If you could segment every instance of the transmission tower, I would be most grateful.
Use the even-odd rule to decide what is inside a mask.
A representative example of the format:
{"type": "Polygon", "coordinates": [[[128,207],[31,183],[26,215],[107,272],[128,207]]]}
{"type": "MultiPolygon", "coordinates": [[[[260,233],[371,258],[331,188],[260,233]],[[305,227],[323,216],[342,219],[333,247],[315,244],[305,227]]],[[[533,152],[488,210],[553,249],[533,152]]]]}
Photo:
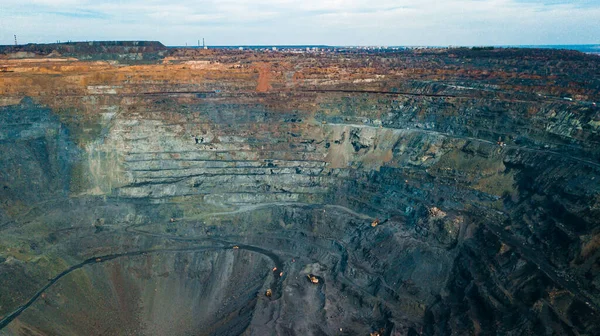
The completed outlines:
{"type": "Polygon", "coordinates": [[[18,44],[17,39],[17,35],[14,35],[15,46],[19,45],[18,44]]]}

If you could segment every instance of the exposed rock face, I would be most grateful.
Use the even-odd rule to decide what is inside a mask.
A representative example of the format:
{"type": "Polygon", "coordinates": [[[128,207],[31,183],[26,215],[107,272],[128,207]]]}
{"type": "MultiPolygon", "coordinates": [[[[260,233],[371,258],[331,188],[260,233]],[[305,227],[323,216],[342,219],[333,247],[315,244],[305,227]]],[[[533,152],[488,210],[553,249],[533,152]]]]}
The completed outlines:
{"type": "Polygon", "coordinates": [[[293,54],[167,49],[156,43],[101,45],[30,46],[23,50],[3,49],[0,72],[0,335],[366,335],[376,330],[385,335],[502,335],[599,334],[600,280],[600,111],[594,103],[600,101],[600,58],[571,52],[540,50],[439,50],[422,52],[293,54]]]}

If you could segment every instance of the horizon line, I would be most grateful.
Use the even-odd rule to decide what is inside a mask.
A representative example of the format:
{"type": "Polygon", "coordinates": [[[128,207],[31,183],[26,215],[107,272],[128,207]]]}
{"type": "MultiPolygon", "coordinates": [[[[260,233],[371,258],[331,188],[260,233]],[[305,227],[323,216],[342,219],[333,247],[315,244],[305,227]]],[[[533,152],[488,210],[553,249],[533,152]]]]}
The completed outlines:
{"type": "MultiPolygon", "coordinates": [[[[209,48],[242,47],[284,47],[288,48],[293,47],[316,47],[339,48],[360,48],[365,47],[374,48],[417,47],[429,47],[433,48],[440,47],[497,47],[550,46],[600,46],[600,43],[552,44],[465,44],[396,44],[349,45],[323,44],[299,44],[295,43],[293,44],[216,44],[212,45],[206,44],[205,46],[209,48]]],[[[166,47],[189,48],[203,48],[205,45],[187,45],[165,44],[158,40],[82,40],[78,41],[68,40],[69,41],[45,42],[40,42],[20,43],[16,45],[10,44],[2,44],[1,47],[14,47],[32,45],[39,45],[91,43],[142,42],[152,42],[159,43],[166,47]]]]}

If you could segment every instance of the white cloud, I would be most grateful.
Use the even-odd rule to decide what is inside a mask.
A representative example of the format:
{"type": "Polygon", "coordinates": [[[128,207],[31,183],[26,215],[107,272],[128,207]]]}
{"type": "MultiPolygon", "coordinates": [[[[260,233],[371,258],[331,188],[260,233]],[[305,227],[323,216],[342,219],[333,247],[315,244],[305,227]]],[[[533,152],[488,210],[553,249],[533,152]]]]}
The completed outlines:
{"type": "Polygon", "coordinates": [[[159,40],[170,45],[192,44],[199,38],[204,37],[213,44],[292,44],[371,45],[375,44],[396,45],[425,45],[540,44],[597,43],[600,30],[597,20],[600,16],[600,4],[590,0],[569,1],[551,0],[540,1],[528,0],[305,0],[109,0],[102,1],[84,0],[0,0],[0,43],[10,44],[14,33],[19,35],[21,42],[52,42],[58,40],[103,40],[132,39],[159,40]]]}

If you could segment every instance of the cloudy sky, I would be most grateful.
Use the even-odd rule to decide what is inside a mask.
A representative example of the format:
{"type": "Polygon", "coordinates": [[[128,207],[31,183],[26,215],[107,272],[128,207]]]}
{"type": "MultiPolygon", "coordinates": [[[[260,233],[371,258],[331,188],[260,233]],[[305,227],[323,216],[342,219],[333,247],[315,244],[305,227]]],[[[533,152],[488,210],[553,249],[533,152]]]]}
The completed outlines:
{"type": "Polygon", "coordinates": [[[310,44],[345,45],[484,45],[529,44],[577,44],[600,43],[600,0],[0,0],[0,44],[13,44],[16,33],[20,43],[39,42],[102,40],[158,40],[168,45],[193,45],[204,36],[208,45],[310,44]]]}

